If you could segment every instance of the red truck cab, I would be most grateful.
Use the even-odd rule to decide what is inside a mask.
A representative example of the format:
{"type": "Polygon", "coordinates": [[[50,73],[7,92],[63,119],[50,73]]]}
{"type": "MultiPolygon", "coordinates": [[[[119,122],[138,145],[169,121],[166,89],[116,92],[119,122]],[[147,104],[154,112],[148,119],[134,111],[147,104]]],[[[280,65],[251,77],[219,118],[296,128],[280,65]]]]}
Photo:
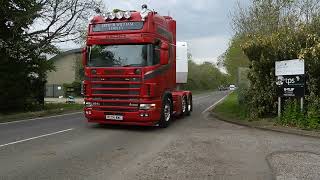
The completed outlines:
{"type": "Polygon", "coordinates": [[[167,127],[174,116],[178,116],[189,115],[192,110],[192,93],[189,91],[176,90],[176,22],[172,17],[166,16],[161,16],[156,12],[148,10],[144,5],[142,12],[132,11],[110,13],[93,17],[89,25],[86,46],[83,51],[83,63],[85,71],[85,79],[83,83],[83,90],[85,101],[84,112],[88,122],[104,124],[118,124],[167,127]]]}

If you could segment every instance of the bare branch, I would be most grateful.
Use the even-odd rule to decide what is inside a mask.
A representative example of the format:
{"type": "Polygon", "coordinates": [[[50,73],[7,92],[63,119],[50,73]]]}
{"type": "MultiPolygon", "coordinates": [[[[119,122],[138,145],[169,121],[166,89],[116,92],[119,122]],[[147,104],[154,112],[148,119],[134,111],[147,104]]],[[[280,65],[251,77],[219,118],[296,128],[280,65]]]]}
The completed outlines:
{"type": "Polygon", "coordinates": [[[39,25],[34,26],[39,28],[26,34],[26,36],[29,38],[34,40],[38,45],[38,47],[42,47],[53,42],[60,42],[73,41],[80,37],[83,33],[76,27],[81,27],[81,24],[87,24],[90,16],[94,14],[95,8],[103,5],[101,1],[95,0],[41,0],[43,7],[42,11],[38,13],[41,15],[36,21],[39,25]]]}

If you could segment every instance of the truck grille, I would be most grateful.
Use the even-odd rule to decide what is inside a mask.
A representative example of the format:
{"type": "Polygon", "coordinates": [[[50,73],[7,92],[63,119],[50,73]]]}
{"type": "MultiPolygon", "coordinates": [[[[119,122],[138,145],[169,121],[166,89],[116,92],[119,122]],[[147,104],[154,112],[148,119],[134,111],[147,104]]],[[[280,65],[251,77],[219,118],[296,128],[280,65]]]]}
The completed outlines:
{"type": "Polygon", "coordinates": [[[95,77],[91,78],[91,88],[92,98],[93,98],[92,102],[99,102],[100,106],[93,106],[93,109],[102,111],[111,112],[131,112],[139,110],[139,104],[138,100],[140,95],[142,82],[141,83],[142,78],[139,76],[133,74],[131,78],[128,74],[126,77],[95,77]]]}

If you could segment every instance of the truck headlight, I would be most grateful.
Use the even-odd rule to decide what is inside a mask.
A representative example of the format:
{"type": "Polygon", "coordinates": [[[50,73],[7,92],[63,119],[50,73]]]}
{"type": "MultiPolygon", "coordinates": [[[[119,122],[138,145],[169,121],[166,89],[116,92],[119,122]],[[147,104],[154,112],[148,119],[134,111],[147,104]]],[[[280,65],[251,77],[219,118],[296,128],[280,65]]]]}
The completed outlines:
{"type": "Polygon", "coordinates": [[[156,107],[156,104],[140,104],[139,109],[142,110],[147,110],[152,109],[156,107]]]}
{"type": "Polygon", "coordinates": [[[85,102],[85,107],[92,107],[92,103],[90,102],[85,102]]]}

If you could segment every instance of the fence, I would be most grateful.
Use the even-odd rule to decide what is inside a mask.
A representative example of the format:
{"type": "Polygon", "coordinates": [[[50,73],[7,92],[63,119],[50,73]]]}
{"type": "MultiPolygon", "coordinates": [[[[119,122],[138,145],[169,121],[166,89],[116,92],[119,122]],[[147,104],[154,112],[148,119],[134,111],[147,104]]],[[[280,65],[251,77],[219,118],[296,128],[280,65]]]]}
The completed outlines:
{"type": "Polygon", "coordinates": [[[63,86],[62,85],[54,84],[47,84],[46,87],[46,92],[45,97],[56,97],[63,96],[64,94],[63,86]]]}

